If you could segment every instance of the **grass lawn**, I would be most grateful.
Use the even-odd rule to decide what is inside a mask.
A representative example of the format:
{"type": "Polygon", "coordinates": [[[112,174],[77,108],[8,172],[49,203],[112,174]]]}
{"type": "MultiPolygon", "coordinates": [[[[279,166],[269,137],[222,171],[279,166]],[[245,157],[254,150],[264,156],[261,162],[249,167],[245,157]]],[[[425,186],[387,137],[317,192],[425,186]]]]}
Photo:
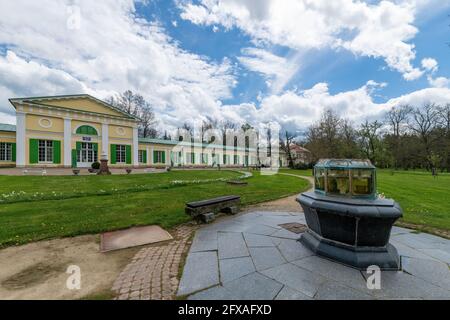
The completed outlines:
{"type": "MultiPolygon", "coordinates": [[[[400,204],[404,211],[404,215],[400,222],[416,225],[420,229],[432,232],[434,228],[450,232],[450,174],[440,174],[438,178],[433,178],[429,172],[419,171],[405,171],[377,170],[378,192],[384,193],[386,197],[395,199],[400,204]]],[[[311,176],[311,170],[298,170],[282,169],[281,172],[295,174],[302,176],[311,176]]]]}
{"type": "Polygon", "coordinates": [[[57,195],[58,200],[39,199],[31,201],[18,197],[15,202],[0,204],[0,247],[20,244],[50,238],[97,233],[139,225],[158,224],[167,229],[191,219],[184,212],[184,206],[186,202],[224,195],[235,194],[240,196],[243,205],[273,200],[305,190],[308,186],[308,182],[297,178],[282,175],[262,176],[255,172],[253,177],[247,179],[248,186],[230,185],[223,181],[214,181],[210,179],[235,178],[241,175],[231,171],[173,171],[168,173],[158,174],[102,177],[98,176],[68,177],[0,177],[1,192],[11,193],[12,190],[23,191],[27,193],[46,193],[61,192],[63,196],[57,195]],[[117,192],[97,194],[98,187],[105,190],[121,189],[117,192]],[[195,181],[195,184],[186,184],[186,181],[195,181]]]}

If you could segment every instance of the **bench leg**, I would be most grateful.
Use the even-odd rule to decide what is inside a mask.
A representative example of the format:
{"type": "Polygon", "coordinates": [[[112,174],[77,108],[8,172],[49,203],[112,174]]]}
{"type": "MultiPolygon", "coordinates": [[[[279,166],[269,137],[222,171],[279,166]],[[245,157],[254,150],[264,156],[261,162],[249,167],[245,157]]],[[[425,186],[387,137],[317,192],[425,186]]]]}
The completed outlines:
{"type": "Polygon", "coordinates": [[[198,217],[201,222],[206,223],[210,223],[214,221],[215,220],[215,216],[213,212],[208,213],[200,214],[198,217]]]}
{"type": "Polygon", "coordinates": [[[222,212],[223,212],[230,215],[234,215],[238,213],[239,211],[239,207],[237,206],[231,206],[233,207],[228,207],[223,209],[222,212]]]}

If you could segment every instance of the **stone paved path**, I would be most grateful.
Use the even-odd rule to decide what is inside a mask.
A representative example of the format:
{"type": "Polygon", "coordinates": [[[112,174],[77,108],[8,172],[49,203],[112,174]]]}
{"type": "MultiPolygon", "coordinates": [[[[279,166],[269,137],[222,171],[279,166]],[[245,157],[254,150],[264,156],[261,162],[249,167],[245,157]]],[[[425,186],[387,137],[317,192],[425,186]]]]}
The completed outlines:
{"type": "Polygon", "coordinates": [[[196,227],[193,225],[182,225],[172,232],[174,240],[169,241],[145,247],[139,251],[114,282],[112,289],[117,295],[116,299],[123,300],[168,300],[173,299],[177,290],[179,281],[178,276],[180,265],[189,245],[189,240],[196,227]]]}
{"type": "Polygon", "coordinates": [[[240,299],[427,299],[450,299],[450,241],[439,237],[402,228],[394,227],[392,231],[391,243],[395,245],[401,255],[402,271],[396,272],[382,272],[380,290],[368,290],[366,283],[366,273],[316,256],[297,241],[299,235],[283,229],[278,225],[292,222],[305,223],[304,214],[296,212],[252,212],[202,227],[197,231],[188,255],[178,290],[177,296],[191,299],[219,299],[223,300],[240,299]]]}

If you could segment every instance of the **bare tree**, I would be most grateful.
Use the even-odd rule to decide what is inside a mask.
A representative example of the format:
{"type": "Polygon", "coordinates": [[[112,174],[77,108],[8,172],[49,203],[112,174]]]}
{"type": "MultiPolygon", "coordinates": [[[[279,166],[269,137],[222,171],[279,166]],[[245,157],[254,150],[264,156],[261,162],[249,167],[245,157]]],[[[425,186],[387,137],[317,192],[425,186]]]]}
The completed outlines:
{"type": "Polygon", "coordinates": [[[107,99],[110,104],[123,111],[140,119],[139,126],[139,132],[140,136],[145,138],[150,137],[155,138],[158,134],[155,127],[157,122],[153,109],[150,104],[146,101],[142,95],[133,93],[131,90],[127,90],[120,95],[116,97],[111,97],[107,99]]]}
{"type": "Polygon", "coordinates": [[[411,120],[409,124],[409,128],[417,134],[421,141],[424,149],[424,156],[427,162],[428,162],[429,168],[433,168],[433,163],[429,160],[431,155],[432,147],[433,143],[437,141],[440,137],[440,135],[436,133],[436,129],[439,125],[439,121],[440,111],[438,106],[432,103],[428,103],[421,108],[416,108],[412,111],[412,115],[411,120]]]}
{"type": "Polygon", "coordinates": [[[366,121],[361,126],[359,133],[360,139],[360,143],[362,151],[368,159],[372,161],[372,163],[376,163],[376,158],[378,149],[379,141],[379,130],[383,125],[382,123],[376,120],[372,122],[366,121]]]}
{"type": "Polygon", "coordinates": [[[139,125],[140,132],[142,137],[146,138],[148,137],[155,138],[158,134],[157,130],[155,129],[156,121],[157,123],[156,118],[152,108],[148,103],[144,103],[141,107],[140,105],[138,117],[140,118],[140,127],[139,125]]]}
{"type": "Polygon", "coordinates": [[[393,133],[398,138],[401,134],[403,125],[407,123],[408,118],[410,115],[413,109],[411,106],[407,105],[402,105],[398,107],[394,107],[389,111],[387,112],[386,116],[386,120],[388,124],[392,127],[393,133]]]}
{"type": "Polygon", "coordinates": [[[289,167],[292,168],[294,167],[294,161],[291,150],[292,143],[293,143],[296,136],[292,133],[287,130],[285,130],[284,139],[280,138],[280,146],[282,150],[286,153],[289,167]]]}

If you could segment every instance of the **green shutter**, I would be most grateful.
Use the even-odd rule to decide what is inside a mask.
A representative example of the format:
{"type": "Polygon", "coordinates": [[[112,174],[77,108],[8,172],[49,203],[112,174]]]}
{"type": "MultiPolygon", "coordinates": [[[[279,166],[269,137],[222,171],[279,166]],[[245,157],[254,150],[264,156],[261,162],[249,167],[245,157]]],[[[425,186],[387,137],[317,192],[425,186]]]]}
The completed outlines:
{"type": "Polygon", "coordinates": [[[76,150],[79,151],[81,150],[82,142],[76,142],[76,150]]]}
{"type": "Polygon", "coordinates": [[[131,164],[132,162],[131,151],[131,147],[130,145],[126,145],[126,164],[131,164]]]}
{"type": "Polygon", "coordinates": [[[98,152],[98,143],[93,143],[92,142],[94,151],[98,152]]]}
{"type": "Polygon", "coordinates": [[[157,151],[153,151],[153,164],[156,164],[157,162],[157,151]]]}
{"type": "Polygon", "coordinates": [[[143,163],[147,164],[147,151],[145,150],[143,150],[143,163]]]}
{"type": "Polygon", "coordinates": [[[16,160],[16,143],[12,143],[12,161],[15,162],[16,160]]]}
{"type": "Polygon", "coordinates": [[[77,166],[77,151],[76,149],[72,149],[72,168],[76,168],[77,166]]]}
{"type": "Polygon", "coordinates": [[[115,144],[111,144],[110,147],[111,154],[110,157],[110,163],[112,164],[116,164],[116,146],[115,144]]]}
{"type": "Polygon", "coordinates": [[[164,151],[162,151],[162,163],[166,163],[166,152],[164,151]]]}
{"type": "Polygon", "coordinates": [[[29,160],[30,164],[37,164],[38,162],[38,141],[40,140],[34,139],[30,139],[29,142],[29,160]]]}
{"type": "Polygon", "coordinates": [[[59,141],[53,141],[53,163],[56,164],[60,164],[61,162],[61,142],[59,141]]]}

